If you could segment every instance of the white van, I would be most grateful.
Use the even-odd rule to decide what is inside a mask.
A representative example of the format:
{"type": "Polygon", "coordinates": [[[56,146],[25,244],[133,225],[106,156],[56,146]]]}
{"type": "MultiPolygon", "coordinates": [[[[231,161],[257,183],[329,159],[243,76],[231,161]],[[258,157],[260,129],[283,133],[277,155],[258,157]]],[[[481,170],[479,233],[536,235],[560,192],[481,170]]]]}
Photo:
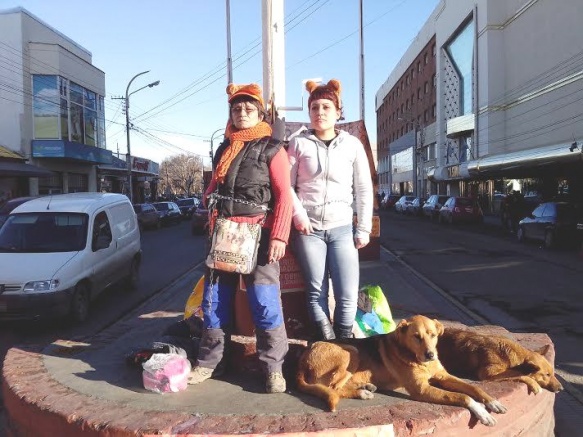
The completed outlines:
{"type": "Polygon", "coordinates": [[[24,319],[70,315],[74,321],[82,322],[87,318],[91,301],[107,287],[123,279],[131,289],[137,286],[141,256],[140,236],[136,215],[129,200],[125,195],[108,193],[74,193],[47,196],[27,201],[13,210],[0,230],[0,319],[24,319]]]}

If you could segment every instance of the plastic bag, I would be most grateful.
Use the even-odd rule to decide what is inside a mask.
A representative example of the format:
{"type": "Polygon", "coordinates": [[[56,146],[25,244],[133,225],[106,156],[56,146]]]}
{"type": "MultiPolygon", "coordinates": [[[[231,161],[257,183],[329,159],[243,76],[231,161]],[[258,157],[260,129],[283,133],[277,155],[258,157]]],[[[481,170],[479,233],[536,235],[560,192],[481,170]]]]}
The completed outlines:
{"type": "Polygon", "coordinates": [[[198,317],[202,318],[202,302],[204,287],[205,276],[203,274],[195,286],[187,301],[185,306],[184,319],[188,319],[194,315],[198,317]]]}
{"type": "Polygon", "coordinates": [[[356,318],[357,325],[366,336],[389,333],[396,329],[396,324],[393,319],[391,311],[387,300],[380,286],[374,285],[366,285],[359,290],[358,297],[358,306],[356,318]]]}
{"type": "Polygon", "coordinates": [[[188,359],[180,355],[171,353],[166,354],[154,353],[150,359],[143,364],[143,384],[145,389],[158,393],[178,392],[186,389],[188,379],[191,369],[191,365],[188,359]]]}

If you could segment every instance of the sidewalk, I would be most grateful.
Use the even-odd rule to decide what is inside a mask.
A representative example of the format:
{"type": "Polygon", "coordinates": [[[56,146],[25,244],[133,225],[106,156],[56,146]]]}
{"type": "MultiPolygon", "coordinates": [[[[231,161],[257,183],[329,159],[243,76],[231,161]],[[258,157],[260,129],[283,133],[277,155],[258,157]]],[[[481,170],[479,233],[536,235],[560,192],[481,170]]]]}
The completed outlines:
{"type": "MultiPolygon", "coordinates": [[[[504,434],[515,435],[537,429],[536,435],[553,435],[554,420],[553,413],[554,395],[545,391],[535,397],[527,395],[525,386],[520,384],[483,383],[487,390],[509,408],[509,414],[496,416],[498,423],[495,428],[488,428],[476,422],[465,409],[411,401],[401,394],[376,394],[372,401],[342,400],[337,413],[326,413],[320,400],[297,392],[291,388],[293,380],[288,379],[288,394],[264,395],[262,379],[255,375],[233,374],[217,380],[210,380],[179,393],[160,395],[143,390],[140,371],[126,366],[123,359],[126,353],[158,336],[168,324],[181,318],[186,300],[192,288],[202,273],[202,266],[198,266],[185,276],[132,313],[96,336],[81,342],[58,341],[48,346],[27,349],[15,347],[8,352],[4,366],[3,390],[8,419],[9,435],[62,436],[130,436],[152,434],[217,434],[228,435],[276,433],[338,435],[340,430],[350,430],[350,435],[420,435],[429,433],[435,436],[504,434]]],[[[450,301],[385,250],[381,250],[381,260],[361,262],[361,283],[379,284],[385,292],[396,320],[420,313],[443,321],[474,325],[479,319],[450,301]]],[[[545,334],[519,334],[516,339],[532,347],[551,342],[545,334]]],[[[501,332],[499,327],[485,327],[486,332],[501,332]]]]}

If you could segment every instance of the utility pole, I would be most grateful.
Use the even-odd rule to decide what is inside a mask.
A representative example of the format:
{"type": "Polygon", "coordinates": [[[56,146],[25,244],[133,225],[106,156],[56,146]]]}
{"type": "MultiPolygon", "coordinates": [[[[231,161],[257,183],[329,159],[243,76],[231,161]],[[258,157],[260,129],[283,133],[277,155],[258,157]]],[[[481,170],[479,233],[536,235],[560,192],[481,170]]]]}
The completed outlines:
{"type": "MultiPolygon", "coordinates": [[[[232,63],[231,45],[230,14],[230,0],[226,0],[226,13],[227,47],[227,85],[233,82],[232,63]]],[[[212,160],[212,155],[211,158],[212,160]]]]}
{"type": "Polygon", "coordinates": [[[359,0],[359,16],[360,20],[359,24],[360,34],[360,55],[359,60],[360,94],[360,114],[361,120],[365,121],[365,82],[364,59],[364,51],[363,16],[363,0],[359,0]]]}
{"type": "Polygon", "coordinates": [[[285,62],[284,21],[284,9],[283,0],[262,0],[262,39],[263,61],[263,93],[265,102],[271,102],[271,111],[274,116],[277,111],[280,118],[284,118],[285,114],[284,110],[285,104],[285,62]]]}
{"type": "Polygon", "coordinates": [[[149,70],[137,74],[130,80],[128,84],[126,89],[125,100],[126,123],[127,143],[127,166],[128,188],[129,189],[128,196],[129,200],[133,203],[132,171],[131,158],[130,137],[130,133],[131,125],[130,127],[129,108],[129,99],[130,95],[135,93],[147,87],[157,86],[160,82],[159,80],[151,83],[140,88],[130,93],[129,90],[132,83],[136,78],[149,72],[149,70]]]}

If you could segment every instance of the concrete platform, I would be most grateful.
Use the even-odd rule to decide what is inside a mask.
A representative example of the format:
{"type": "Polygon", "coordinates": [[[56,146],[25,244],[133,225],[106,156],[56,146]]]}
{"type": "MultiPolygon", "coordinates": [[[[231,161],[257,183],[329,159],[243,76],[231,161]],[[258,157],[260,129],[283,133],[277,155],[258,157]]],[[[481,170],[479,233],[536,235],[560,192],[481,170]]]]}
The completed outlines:
{"type": "MultiPolygon", "coordinates": [[[[5,359],[2,387],[8,420],[8,436],[123,436],[148,435],[249,435],[262,434],[386,436],[432,435],[437,436],[525,435],[552,436],[554,427],[553,407],[556,395],[545,391],[537,395],[529,395],[525,385],[516,383],[479,383],[488,392],[499,399],[510,411],[504,415],[494,415],[499,423],[493,428],[482,426],[464,409],[412,401],[403,393],[378,393],[373,400],[342,400],[336,413],[327,412],[321,400],[298,392],[291,387],[294,378],[286,374],[290,388],[285,394],[264,395],[262,378],[254,372],[254,343],[252,337],[235,337],[232,360],[233,368],[226,378],[205,381],[182,392],[162,395],[146,391],[142,386],[141,371],[125,366],[124,357],[129,350],[158,336],[165,326],[180,317],[189,289],[179,289],[167,290],[132,314],[96,336],[82,342],[60,341],[51,345],[32,348],[11,348],[5,359]]],[[[471,317],[433,292],[426,295],[428,285],[398,270],[392,259],[386,256],[379,261],[361,263],[362,275],[368,282],[381,285],[387,294],[396,320],[419,312],[437,318],[447,324],[462,323],[472,325],[471,317]]],[[[485,332],[507,333],[528,347],[535,348],[552,342],[546,334],[510,334],[500,327],[480,327],[485,332]]],[[[293,360],[301,350],[303,341],[294,339],[286,368],[293,374],[293,360]]],[[[192,271],[192,285],[201,273],[192,271]]],[[[553,349],[549,358],[554,361],[553,349]]]]}

